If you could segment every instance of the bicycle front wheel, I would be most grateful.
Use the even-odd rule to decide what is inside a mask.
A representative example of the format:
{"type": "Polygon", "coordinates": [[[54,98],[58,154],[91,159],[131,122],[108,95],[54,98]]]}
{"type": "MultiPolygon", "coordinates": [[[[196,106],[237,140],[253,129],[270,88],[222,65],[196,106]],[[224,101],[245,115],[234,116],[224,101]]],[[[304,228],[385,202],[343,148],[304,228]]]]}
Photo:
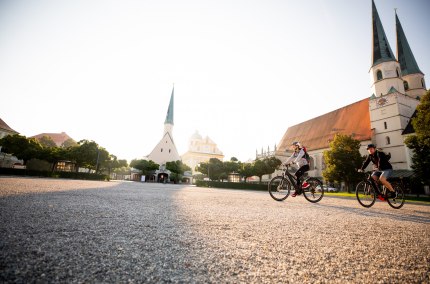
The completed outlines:
{"type": "Polygon", "coordinates": [[[277,176],[273,178],[272,178],[268,185],[268,190],[270,195],[274,200],[278,201],[282,201],[286,199],[289,195],[290,194],[291,186],[289,182],[281,176],[277,176]]]}
{"type": "Polygon", "coordinates": [[[361,181],[356,187],[356,197],[358,201],[362,206],[367,208],[372,207],[376,200],[376,196],[375,191],[370,182],[365,181],[361,181]]]}
{"type": "Polygon", "coordinates": [[[396,209],[400,209],[404,204],[405,200],[403,188],[399,183],[394,183],[393,181],[392,186],[396,193],[396,197],[388,197],[387,200],[388,204],[393,208],[396,209]]]}
{"type": "Polygon", "coordinates": [[[309,187],[303,189],[303,194],[306,199],[310,202],[314,203],[318,202],[322,199],[324,194],[324,190],[322,182],[319,179],[311,177],[306,180],[306,181],[309,185],[309,187]]]}

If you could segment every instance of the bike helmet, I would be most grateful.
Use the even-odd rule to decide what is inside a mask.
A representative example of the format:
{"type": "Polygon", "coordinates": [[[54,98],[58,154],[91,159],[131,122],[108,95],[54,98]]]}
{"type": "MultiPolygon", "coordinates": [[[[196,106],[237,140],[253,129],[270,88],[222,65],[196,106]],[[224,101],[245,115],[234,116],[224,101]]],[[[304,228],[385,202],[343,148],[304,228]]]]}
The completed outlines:
{"type": "Polygon", "coordinates": [[[296,141],[292,143],[292,146],[297,146],[301,147],[300,142],[296,141]]]}

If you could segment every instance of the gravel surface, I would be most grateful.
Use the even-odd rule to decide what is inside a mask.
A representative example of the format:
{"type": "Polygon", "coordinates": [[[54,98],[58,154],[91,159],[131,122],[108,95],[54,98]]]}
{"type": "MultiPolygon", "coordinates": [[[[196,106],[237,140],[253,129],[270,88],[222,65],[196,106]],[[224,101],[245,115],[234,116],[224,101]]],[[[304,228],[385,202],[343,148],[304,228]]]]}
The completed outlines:
{"type": "Polygon", "coordinates": [[[30,178],[0,177],[0,283],[253,283],[430,283],[430,205],[406,203],[401,210],[392,209],[388,204],[379,201],[370,209],[362,208],[355,199],[324,197],[319,204],[311,204],[301,196],[281,202],[273,201],[267,192],[223,190],[172,185],[126,182],[104,182],[30,178]]]}

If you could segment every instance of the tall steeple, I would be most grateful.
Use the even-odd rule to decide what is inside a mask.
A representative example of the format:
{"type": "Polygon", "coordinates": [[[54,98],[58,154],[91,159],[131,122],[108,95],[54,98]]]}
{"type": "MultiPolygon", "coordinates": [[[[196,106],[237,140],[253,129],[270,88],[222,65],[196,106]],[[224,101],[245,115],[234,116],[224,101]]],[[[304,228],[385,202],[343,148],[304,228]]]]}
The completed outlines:
{"type": "Polygon", "coordinates": [[[174,87],[173,87],[170,100],[169,106],[167,111],[166,118],[164,124],[164,131],[162,139],[160,141],[148,156],[147,156],[149,160],[151,160],[160,165],[165,165],[167,162],[180,160],[180,157],[176,148],[173,138],[173,125],[174,103],[174,87]]]}
{"type": "Polygon", "coordinates": [[[393,54],[384,30],[375,5],[374,0],[372,0],[372,65],[369,72],[371,76],[372,90],[372,95],[379,97],[386,95],[393,88],[403,95],[405,93],[403,81],[401,77],[401,73],[400,66],[393,54]]]}
{"type": "Polygon", "coordinates": [[[396,61],[396,60],[390,46],[384,30],[377,10],[374,1],[372,0],[372,21],[373,41],[372,46],[373,50],[372,55],[372,67],[380,63],[390,61],[396,61]]]}
{"type": "Polygon", "coordinates": [[[169,105],[168,110],[166,115],[165,124],[172,124],[173,126],[174,110],[174,85],[172,91],[169,105]]]}
{"type": "Polygon", "coordinates": [[[398,17],[397,13],[395,13],[396,25],[397,51],[397,58],[399,62],[401,70],[402,78],[404,82],[404,87],[406,94],[414,98],[423,96],[425,94],[426,90],[424,79],[424,75],[419,68],[411,49],[401,24],[398,17]]]}
{"type": "Polygon", "coordinates": [[[410,74],[418,73],[422,73],[420,70],[412,52],[404,32],[396,12],[395,14],[396,22],[397,49],[397,57],[401,68],[401,72],[403,76],[410,74]]]}

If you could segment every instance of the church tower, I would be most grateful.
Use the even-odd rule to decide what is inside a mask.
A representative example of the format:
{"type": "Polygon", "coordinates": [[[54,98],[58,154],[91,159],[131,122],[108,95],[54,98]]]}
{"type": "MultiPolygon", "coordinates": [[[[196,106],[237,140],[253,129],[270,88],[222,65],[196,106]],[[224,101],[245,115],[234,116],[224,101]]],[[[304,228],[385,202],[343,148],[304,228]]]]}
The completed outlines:
{"type": "Polygon", "coordinates": [[[413,93],[411,89],[413,81],[414,87],[417,80],[423,78],[423,74],[419,70],[408,45],[402,29],[400,36],[398,30],[398,53],[400,63],[396,60],[392,52],[373,0],[372,1],[372,37],[373,41],[372,48],[372,65],[370,69],[372,95],[369,100],[370,121],[372,133],[372,142],[376,144],[378,148],[383,148],[383,150],[392,154],[392,158],[390,161],[394,169],[408,169],[406,153],[402,134],[414,112],[419,102],[415,93],[419,91],[419,88],[414,88],[413,93]],[[409,82],[409,90],[405,91],[409,82]],[[399,39],[400,41],[401,48],[399,48],[399,39]]]}
{"type": "Polygon", "coordinates": [[[372,85],[372,93],[377,97],[387,94],[392,87],[401,93],[405,93],[404,90],[403,81],[401,78],[401,72],[400,65],[397,61],[392,51],[384,30],[377,10],[374,1],[372,0],[372,30],[373,34],[372,41],[372,65],[370,69],[370,73],[372,85]]]}
{"type": "Polygon", "coordinates": [[[421,97],[425,95],[426,89],[424,78],[424,74],[420,70],[410,47],[400,22],[397,14],[397,12],[395,16],[396,20],[396,27],[397,49],[397,57],[400,64],[401,71],[401,75],[403,80],[404,88],[407,95],[413,98],[421,97]]]}
{"type": "Polygon", "coordinates": [[[175,145],[172,134],[173,130],[174,104],[174,87],[173,87],[170,100],[169,106],[167,111],[166,118],[164,124],[164,130],[163,137],[157,145],[147,157],[148,159],[153,161],[161,166],[166,164],[168,162],[174,161],[181,160],[175,145]]]}

